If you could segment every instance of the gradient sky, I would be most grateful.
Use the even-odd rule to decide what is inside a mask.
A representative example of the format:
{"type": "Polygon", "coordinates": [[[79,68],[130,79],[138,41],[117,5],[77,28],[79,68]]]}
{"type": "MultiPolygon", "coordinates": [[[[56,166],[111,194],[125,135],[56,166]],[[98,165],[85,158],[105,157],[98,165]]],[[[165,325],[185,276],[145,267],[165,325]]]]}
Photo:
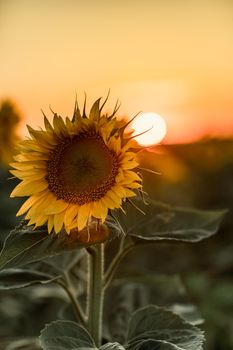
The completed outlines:
{"type": "MultiPolygon", "coordinates": [[[[233,0],[153,0],[149,1],[125,0],[110,1],[106,0],[62,0],[0,0],[0,98],[12,98],[18,105],[27,122],[35,126],[42,125],[41,107],[49,116],[49,105],[62,116],[72,114],[76,92],[79,100],[83,100],[83,91],[87,91],[89,103],[100,96],[104,96],[111,87],[109,106],[113,106],[118,97],[121,103],[120,115],[134,115],[139,111],[159,113],[166,119],[168,126],[167,142],[180,142],[191,141],[207,135],[218,136],[233,136],[233,0]]],[[[23,126],[22,131],[26,133],[23,126]]]]}

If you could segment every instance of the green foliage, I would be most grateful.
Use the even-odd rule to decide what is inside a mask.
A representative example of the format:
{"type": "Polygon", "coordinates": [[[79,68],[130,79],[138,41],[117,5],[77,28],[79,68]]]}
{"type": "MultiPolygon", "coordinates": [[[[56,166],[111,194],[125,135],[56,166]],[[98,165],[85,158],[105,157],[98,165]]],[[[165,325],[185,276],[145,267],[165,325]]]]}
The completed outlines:
{"type": "MultiPolygon", "coordinates": [[[[170,310],[154,306],[144,306],[158,301],[155,297],[152,301],[151,295],[160,291],[164,296],[168,297],[181,287],[181,283],[177,276],[169,277],[141,272],[137,269],[137,274],[116,279],[112,285],[121,288],[125,297],[124,301],[127,311],[122,318],[117,319],[118,311],[114,317],[108,314],[105,321],[103,337],[106,343],[98,348],[101,350],[178,350],[202,350],[203,334],[194,324],[200,324],[200,319],[194,309],[189,309],[182,304],[174,306],[169,305],[170,310]],[[140,294],[143,300],[135,302],[134,294],[140,294]],[[126,336],[127,325],[129,316],[134,313],[129,324],[128,336],[126,336]],[[137,308],[143,306],[140,310],[135,312],[137,308]],[[152,292],[147,294],[146,289],[152,292]]],[[[85,298],[86,276],[79,264],[84,256],[87,248],[90,254],[93,249],[91,242],[80,242],[75,234],[68,235],[64,232],[48,235],[46,227],[34,229],[23,223],[7,236],[0,255],[0,291],[17,289],[37,285],[37,288],[48,288],[45,292],[53,294],[54,290],[49,291],[49,284],[55,282],[62,286],[71,300],[76,315],[79,321],[85,324],[85,318],[75,300],[85,298]]],[[[219,227],[225,211],[202,211],[184,208],[177,208],[164,204],[151,201],[149,205],[145,205],[142,200],[136,199],[133,203],[147,214],[142,214],[137,208],[129,203],[125,205],[127,215],[119,211],[112,212],[112,217],[107,221],[111,232],[111,239],[118,237],[111,244],[123,242],[118,257],[115,261],[114,254],[110,252],[110,263],[105,272],[104,281],[111,281],[120,261],[128,251],[138,245],[143,249],[143,244],[160,244],[160,242],[182,243],[187,242],[194,243],[213,235],[219,227]]],[[[42,332],[40,338],[42,348],[46,350],[97,349],[97,346],[89,333],[76,322],[65,320],[51,322],[42,332]]],[[[65,315],[70,319],[74,318],[74,313],[70,313],[72,309],[67,308],[65,315]]],[[[109,241],[105,245],[105,252],[112,248],[109,241]]],[[[82,300],[81,309],[86,304],[82,300]]]]}
{"type": "Polygon", "coordinates": [[[151,340],[160,342],[164,349],[167,349],[165,344],[169,345],[168,350],[171,348],[170,345],[175,346],[182,350],[201,350],[204,337],[201,331],[196,327],[187,322],[177,315],[168,310],[154,306],[148,306],[135,312],[130,320],[128,334],[128,343],[127,350],[135,350],[139,346],[141,342],[151,340]]]}
{"type": "MultiPolygon", "coordinates": [[[[146,215],[141,214],[135,207],[129,204],[127,206],[127,216],[119,211],[113,214],[118,226],[112,226],[112,235],[118,235],[118,229],[137,240],[152,242],[160,241],[164,240],[192,242],[196,242],[215,234],[226,211],[200,211],[191,209],[177,208],[171,207],[167,205],[151,202],[150,205],[143,205],[143,201],[137,200],[137,205],[141,207],[145,211],[146,215]]],[[[5,241],[0,257],[0,270],[8,268],[13,268],[21,266],[66,252],[73,251],[90,246],[92,243],[84,243],[77,240],[76,234],[70,234],[69,236],[63,231],[57,235],[54,234],[48,235],[46,227],[34,229],[26,224],[22,224],[10,233],[5,241]]]]}
{"type": "Polygon", "coordinates": [[[158,341],[150,339],[148,340],[142,341],[142,342],[136,345],[135,350],[178,350],[177,346],[174,345],[165,341],[158,341]]]}
{"type": "Polygon", "coordinates": [[[0,290],[6,290],[22,288],[30,286],[36,284],[45,284],[53,282],[58,279],[60,278],[60,276],[54,277],[48,274],[36,271],[23,269],[7,269],[3,271],[0,271],[0,290]]]}
{"type": "Polygon", "coordinates": [[[146,274],[145,269],[144,270],[135,272],[135,274],[128,272],[129,277],[121,278],[119,277],[114,280],[106,295],[105,302],[105,330],[104,334],[108,335],[108,339],[120,341],[123,344],[126,340],[126,331],[128,318],[138,309],[147,305],[157,304],[161,306],[165,306],[183,318],[189,323],[195,325],[199,325],[203,323],[203,320],[199,312],[195,306],[191,304],[191,301],[188,297],[181,278],[171,275],[170,276],[166,275],[146,274]]]}
{"type": "Polygon", "coordinates": [[[16,217],[15,214],[19,209],[20,205],[22,205],[22,199],[18,199],[14,200],[10,199],[10,194],[13,189],[17,184],[18,182],[14,180],[9,181],[10,174],[0,165],[0,246],[2,249],[2,245],[6,237],[13,228],[19,224],[19,218],[16,217]]]}
{"type": "Polygon", "coordinates": [[[125,350],[125,348],[121,345],[119,343],[113,342],[115,343],[109,343],[105,344],[98,349],[102,350],[125,350]]]}
{"type": "MultiPolygon", "coordinates": [[[[204,338],[202,332],[196,327],[187,322],[177,315],[168,310],[154,306],[149,306],[139,310],[133,314],[129,323],[127,343],[123,346],[116,342],[102,345],[98,350],[142,350],[146,349],[169,350],[201,350],[204,338]]],[[[48,325],[42,330],[40,338],[43,350],[52,350],[57,349],[64,350],[81,349],[83,348],[92,350],[97,349],[93,340],[86,330],[74,322],[66,321],[57,321],[48,325]]]]}
{"type": "Polygon", "coordinates": [[[117,221],[121,229],[125,234],[137,239],[145,241],[161,241],[166,240],[170,241],[197,242],[209,237],[216,233],[223,218],[226,213],[226,210],[214,211],[206,211],[184,208],[178,208],[151,200],[146,206],[141,199],[137,199],[135,202],[136,206],[142,210],[145,214],[140,213],[137,208],[129,203],[125,204],[126,215],[120,211],[114,212],[113,215],[117,221]]]}
{"type": "Polygon", "coordinates": [[[76,234],[70,234],[69,236],[63,231],[57,235],[53,234],[49,235],[46,227],[35,229],[31,226],[26,226],[26,223],[19,226],[8,235],[4,243],[0,258],[0,270],[8,268],[13,268],[54,256],[65,252],[74,251],[91,245],[91,243],[84,243],[77,240],[76,234]]]}
{"type": "Polygon", "coordinates": [[[76,323],[69,321],[55,321],[44,328],[41,333],[40,337],[41,345],[44,350],[64,350],[81,349],[85,348],[86,350],[90,349],[96,349],[95,345],[93,340],[87,331],[76,323]]]}

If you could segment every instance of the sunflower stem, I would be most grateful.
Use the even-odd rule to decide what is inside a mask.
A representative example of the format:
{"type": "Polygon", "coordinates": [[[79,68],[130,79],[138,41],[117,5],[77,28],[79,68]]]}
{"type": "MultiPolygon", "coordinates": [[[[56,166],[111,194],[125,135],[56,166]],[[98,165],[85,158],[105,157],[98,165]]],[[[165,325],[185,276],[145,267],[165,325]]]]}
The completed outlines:
{"type": "Polygon", "coordinates": [[[87,314],[88,316],[87,327],[95,342],[97,347],[101,346],[102,332],[103,305],[104,297],[103,279],[104,273],[104,244],[99,244],[93,249],[87,251],[89,252],[88,259],[88,264],[89,268],[88,275],[88,281],[87,306],[87,314]]]}

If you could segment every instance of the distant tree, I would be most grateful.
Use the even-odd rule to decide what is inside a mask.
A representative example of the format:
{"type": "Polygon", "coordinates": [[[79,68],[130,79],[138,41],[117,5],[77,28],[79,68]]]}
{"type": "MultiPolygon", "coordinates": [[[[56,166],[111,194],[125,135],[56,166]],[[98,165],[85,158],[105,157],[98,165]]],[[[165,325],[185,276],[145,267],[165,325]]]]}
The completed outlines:
{"type": "Polygon", "coordinates": [[[0,163],[4,166],[8,166],[9,162],[11,161],[14,154],[16,152],[15,147],[19,138],[17,134],[17,127],[21,119],[20,115],[18,112],[16,107],[13,102],[8,99],[4,99],[0,104],[0,163]]]}

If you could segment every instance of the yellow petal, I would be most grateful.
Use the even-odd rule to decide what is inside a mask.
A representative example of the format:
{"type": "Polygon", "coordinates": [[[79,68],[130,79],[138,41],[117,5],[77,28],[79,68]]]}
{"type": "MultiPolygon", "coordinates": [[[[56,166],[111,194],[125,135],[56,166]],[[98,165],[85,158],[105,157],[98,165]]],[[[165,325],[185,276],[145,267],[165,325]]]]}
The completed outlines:
{"type": "Polygon", "coordinates": [[[101,213],[101,218],[103,224],[106,219],[108,212],[108,207],[105,205],[104,204],[103,198],[99,201],[103,203],[103,209],[101,213]]]}
{"type": "Polygon", "coordinates": [[[46,116],[44,114],[44,122],[45,128],[48,132],[49,131],[53,132],[53,130],[52,126],[46,116]]]}
{"type": "Polygon", "coordinates": [[[132,197],[136,196],[136,193],[127,188],[123,189],[125,190],[125,196],[128,197],[132,197]]]}
{"type": "Polygon", "coordinates": [[[113,201],[115,205],[115,207],[119,207],[119,205],[120,205],[122,201],[121,197],[120,197],[115,193],[113,191],[109,190],[106,195],[106,196],[110,197],[113,201]]]}
{"type": "Polygon", "coordinates": [[[78,214],[79,208],[79,206],[74,204],[75,205],[70,205],[66,210],[64,218],[64,222],[65,226],[69,227],[70,226],[74,223],[73,222],[78,214]]]}
{"type": "Polygon", "coordinates": [[[17,161],[17,162],[26,161],[27,161],[27,159],[25,155],[25,154],[20,153],[22,154],[18,154],[14,156],[13,155],[13,159],[17,161]]]}
{"type": "Polygon", "coordinates": [[[77,224],[79,232],[80,231],[86,226],[88,218],[89,218],[92,205],[91,201],[90,203],[85,204],[81,206],[80,206],[78,215],[77,220],[77,224]]]}
{"type": "Polygon", "coordinates": [[[48,192],[44,195],[42,203],[41,202],[39,210],[43,211],[43,214],[47,215],[47,216],[52,214],[54,213],[49,214],[47,213],[47,209],[49,205],[55,201],[56,201],[56,199],[53,194],[53,193],[46,191],[48,192]]]}
{"type": "Polygon", "coordinates": [[[38,195],[34,195],[36,196],[32,196],[27,199],[23,204],[17,213],[16,216],[19,216],[25,214],[35,203],[41,199],[42,198],[38,195]]]}
{"type": "Polygon", "coordinates": [[[69,133],[73,134],[74,132],[74,124],[67,116],[66,119],[66,127],[69,133]]]}
{"type": "Polygon", "coordinates": [[[137,189],[142,187],[142,184],[140,184],[136,182],[131,182],[133,183],[128,184],[128,187],[133,189],[137,189]]]}
{"type": "Polygon", "coordinates": [[[117,185],[113,186],[111,190],[117,195],[121,197],[122,198],[126,197],[125,196],[125,192],[123,187],[118,184],[115,184],[117,185]]]}
{"type": "Polygon", "coordinates": [[[24,181],[17,185],[10,195],[11,198],[19,196],[20,197],[29,196],[33,194],[35,194],[44,190],[48,187],[48,185],[47,181],[42,181],[43,180],[39,181],[25,182],[24,181]]]}
{"type": "Polygon", "coordinates": [[[137,153],[132,152],[129,151],[121,153],[121,154],[119,157],[120,162],[122,160],[133,160],[137,159],[138,156],[137,153]]]}
{"type": "Polygon", "coordinates": [[[139,180],[135,180],[130,177],[128,176],[129,175],[125,176],[121,179],[115,182],[122,186],[126,187],[130,187],[132,183],[138,183],[141,187],[142,185],[142,180],[141,178],[139,182],[139,180]]]}
{"type": "Polygon", "coordinates": [[[105,196],[101,198],[101,200],[105,205],[106,208],[110,209],[114,209],[115,207],[115,203],[112,199],[112,198],[106,195],[105,196]]]}
{"type": "Polygon", "coordinates": [[[54,215],[49,215],[48,218],[48,233],[50,234],[53,228],[54,224],[54,215]]]}
{"type": "Polygon", "coordinates": [[[93,216],[100,219],[103,217],[103,213],[105,213],[107,208],[106,207],[106,206],[102,200],[98,200],[100,201],[97,201],[93,203],[92,212],[92,216],[93,216]]]}
{"type": "Polygon", "coordinates": [[[53,196],[50,203],[46,209],[45,212],[47,215],[55,214],[59,213],[63,211],[68,207],[69,203],[66,202],[62,200],[58,200],[53,196]]]}
{"type": "Polygon", "coordinates": [[[71,229],[71,227],[69,227],[65,226],[65,230],[68,235],[70,235],[71,229]]]}
{"type": "Polygon", "coordinates": [[[116,153],[119,154],[121,150],[121,137],[118,137],[116,140],[115,144],[115,148],[114,148],[116,153]]]}
{"type": "Polygon", "coordinates": [[[131,148],[137,148],[139,147],[137,142],[135,140],[131,139],[122,147],[122,152],[124,152],[131,148]]]}
{"type": "Polygon", "coordinates": [[[64,216],[65,212],[64,211],[62,212],[54,215],[54,227],[55,233],[59,233],[61,231],[64,221],[64,216]]]}
{"type": "Polygon", "coordinates": [[[32,129],[31,127],[27,125],[28,130],[33,139],[35,139],[40,144],[44,147],[50,149],[51,149],[55,146],[52,145],[56,144],[55,139],[56,138],[51,138],[49,133],[47,132],[36,130],[32,129]]]}
{"type": "Polygon", "coordinates": [[[20,162],[14,162],[10,163],[10,166],[16,169],[24,171],[28,170],[37,169],[46,169],[47,165],[45,161],[22,161],[20,162]]]}
{"type": "Polygon", "coordinates": [[[91,108],[89,115],[89,118],[90,120],[99,121],[100,115],[100,106],[99,106],[101,98],[99,98],[99,99],[95,101],[91,108]]]}
{"type": "Polygon", "coordinates": [[[112,150],[117,154],[119,154],[121,150],[121,138],[119,137],[112,136],[108,142],[108,147],[112,150]]]}
{"type": "Polygon", "coordinates": [[[47,147],[42,147],[44,146],[40,144],[39,145],[37,141],[29,139],[25,140],[23,140],[20,144],[22,148],[26,150],[30,150],[39,151],[39,152],[43,150],[44,151],[48,150],[45,148],[47,147]]]}
{"type": "Polygon", "coordinates": [[[46,174],[46,172],[44,171],[39,171],[38,173],[38,169],[36,172],[35,170],[27,171],[23,172],[25,171],[13,170],[9,170],[13,175],[22,180],[28,180],[30,179],[34,181],[39,180],[45,178],[46,174]]]}
{"type": "Polygon", "coordinates": [[[125,171],[124,175],[125,177],[126,178],[132,181],[137,181],[141,182],[142,180],[142,179],[138,174],[133,171],[125,171]]]}
{"type": "Polygon", "coordinates": [[[127,169],[132,169],[138,166],[139,164],[139,163],[133,160],[129,161],[125,161],[121,162],[121,167],[126,170],[127,169]]]}
{"type": "Polygon", "coordinates": [[[123,181],[125,178],[125,172],[120,168],[119,167],[118,173],[115,178],[116,183],[123,181]]]}
{"type": "Polygon", "coordinates": [[[62,118],[56,114],[55,113],[53,120],[54,130],[57,136],[61,137],[64,136],[64,137],[68,136],[67,128],[65,126],[64,122],[62,118]]]}
{"type": "Polygon", "coordinates": [[[39,226],[40,226],[44,225],[47,221],[47,216],[44,216],[42,215],[38,217],[37,218],[35,222],[35,228],[39,226]]]}
{"type": "Polygon", "coordinates": [[[43,214],[47,216],[45,212],[44,212],[49,202],[49,198],[50,198],[49,194],[46,193],[42,195],[38,194],[38,196],[40,196],[39,200],[32,206],[31,207],[25,217],[27,219],[32,219],[34,216],[35,218],[43,214]]]}
{"type": "Polygon", "coordinates": [[[47,161],[49,158],[49,153],[47,152],[42,153],[44,152],[26,152],[28,153],[23,153],[23,154],[25,158],[25,160],[30,161],[30,160],[32,161],[43,160],[47,161]]]}

